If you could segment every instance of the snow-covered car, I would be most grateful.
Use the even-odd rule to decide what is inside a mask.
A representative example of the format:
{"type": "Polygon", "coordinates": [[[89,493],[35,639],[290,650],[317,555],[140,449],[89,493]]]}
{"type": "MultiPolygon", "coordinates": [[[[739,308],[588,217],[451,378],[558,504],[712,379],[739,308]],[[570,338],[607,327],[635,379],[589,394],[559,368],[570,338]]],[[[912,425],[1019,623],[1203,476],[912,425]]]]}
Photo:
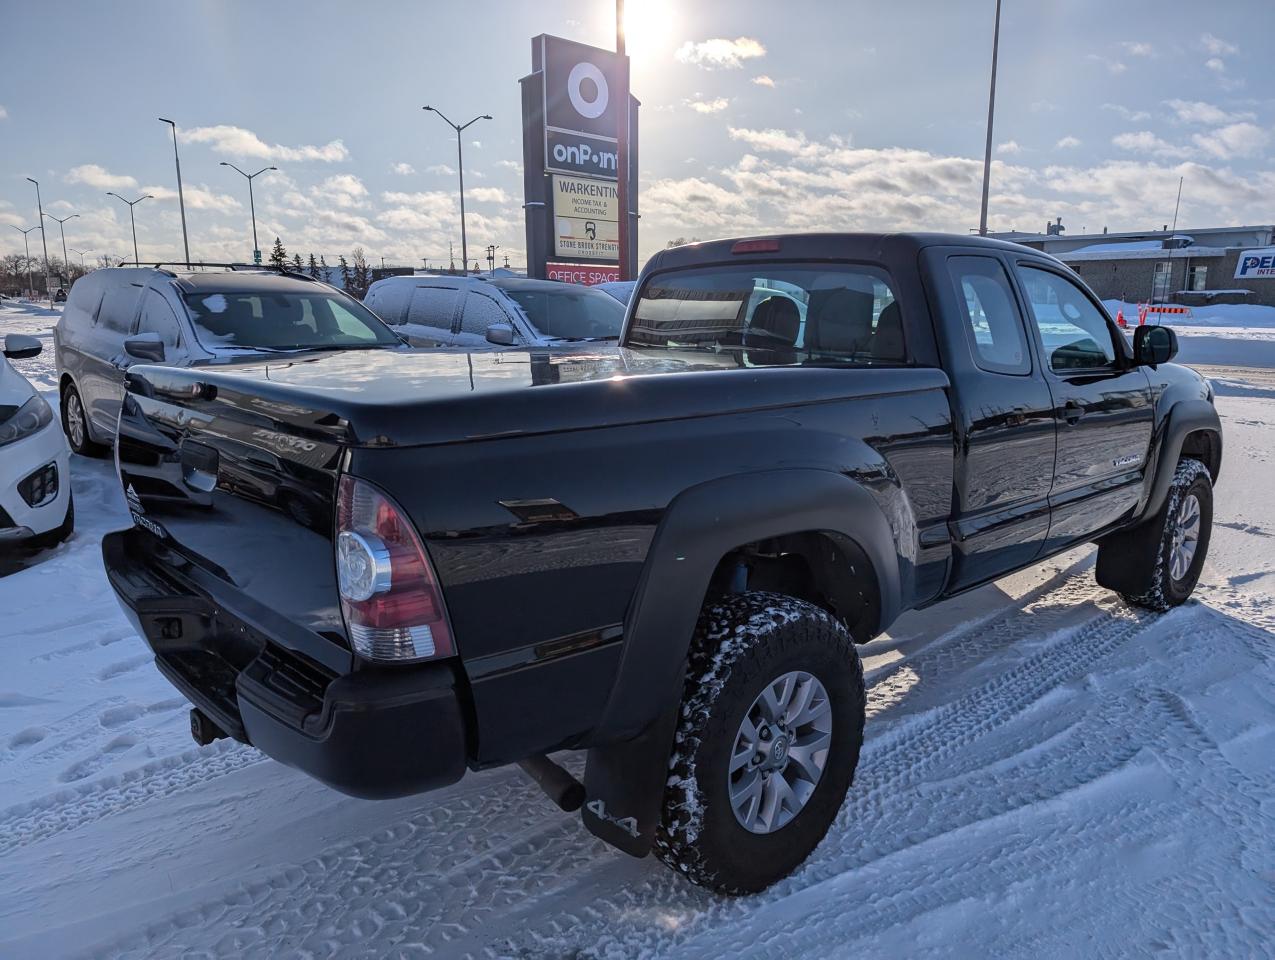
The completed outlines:
{"type": "Polygon", "coordinates": [[[69,452],[66,441],[51,407],[24,376],[12,367],[9,360],[37,357],[43,346],[35,337],[9,333],[4,339],[3,358],[0,362],[0,549],[21,540],[36,546],[51,545],[68,538],[74,527],[74,510],[70,484],[69,452]]]}
{"type": "Polygon", "coordinates": [[[267,354],[353,349],[402,347],[402,341],[364,306],[341,290],[299,274],[237,269],[209,271],[150,268],[114,268],[95,270],[75,282],[54,332],[62,423],[73,452],[85,455],[99,454],[113,439],[124,391],[126,369],[139,362],[181,367],[220,363],[267,354]]]}
{"type": "Polygon", "coordinates": [[[636,281],[609,281],[595,285],[594,289],[599,290],[613,297],[622,304],[627,305],[636,286],[636,281]]]}
{"type": "Polygon", "coordinates": [[[593,288],[553,281],[518,278],[480,278],[421,275],[388,277],[372,284],[363,302],[414,346],[478,349],[507,346],[553,346],[568,342],[618,340],[625,310],[617,300],[593,288]]]}

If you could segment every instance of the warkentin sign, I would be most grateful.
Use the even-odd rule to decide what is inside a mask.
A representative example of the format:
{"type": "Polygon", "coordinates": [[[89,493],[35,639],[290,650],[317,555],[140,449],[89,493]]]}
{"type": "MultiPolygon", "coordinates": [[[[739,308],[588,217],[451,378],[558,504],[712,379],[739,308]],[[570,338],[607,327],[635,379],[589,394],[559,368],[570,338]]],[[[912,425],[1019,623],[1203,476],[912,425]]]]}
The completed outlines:
{"type": "Polygon", "coordinates": [[[1236,279],[1275,278],[1275,247],[1268,247],[1252,250],[1243,251],[1239,256],[1234,277],[1236,279]]]}

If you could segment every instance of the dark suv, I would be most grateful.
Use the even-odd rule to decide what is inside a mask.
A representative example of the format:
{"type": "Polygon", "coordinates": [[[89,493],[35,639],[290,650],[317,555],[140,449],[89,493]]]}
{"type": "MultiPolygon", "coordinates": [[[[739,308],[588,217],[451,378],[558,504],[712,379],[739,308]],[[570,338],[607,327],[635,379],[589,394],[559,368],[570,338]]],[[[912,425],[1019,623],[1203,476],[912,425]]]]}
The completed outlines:
{"type": "Polygon", "coordinates": [[[157,268],[101,268],[76,281],[54,332],[63,428],[75,453],[94,454],[112,441],[123,395],[125,371],[137,361],[181,367],[223,363],[242,357],[259,358],[264,354],[401,346],[403,342],[366,308],[340,290],[304,276],[254,269],[172,270],[157,268]]]}

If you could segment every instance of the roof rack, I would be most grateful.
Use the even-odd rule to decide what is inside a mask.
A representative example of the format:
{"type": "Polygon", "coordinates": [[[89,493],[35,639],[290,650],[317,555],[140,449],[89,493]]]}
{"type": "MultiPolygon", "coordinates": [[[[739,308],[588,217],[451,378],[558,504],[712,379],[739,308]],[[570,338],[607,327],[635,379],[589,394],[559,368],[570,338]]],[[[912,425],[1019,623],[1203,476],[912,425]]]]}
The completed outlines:
{"type": "Polygon", "coordinates": [[[167,267],[177,267],[187,270],[194,271],[196,267],[204,267],[223,268],[232,271],[272,271],[291,278],[314,282],[320,282],[315,278],[304,273],[300,273],[289,267],[282,267],[272,264],[227,263],[213,262],[186,263],[185,261],[160,261],[162,262],[123,263],[119,266],[130,266],[136,268],[150,268],[162,271],[172,276],[177,275],[167,267]]]}

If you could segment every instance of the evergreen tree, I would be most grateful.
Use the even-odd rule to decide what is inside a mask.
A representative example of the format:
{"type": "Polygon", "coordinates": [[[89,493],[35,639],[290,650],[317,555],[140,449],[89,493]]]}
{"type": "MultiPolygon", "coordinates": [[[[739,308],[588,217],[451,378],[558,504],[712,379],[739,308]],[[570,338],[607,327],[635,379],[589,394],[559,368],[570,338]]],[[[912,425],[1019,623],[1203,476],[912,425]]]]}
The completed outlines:
{"type": "Polygon", "coordinates": [[[371,269],[367,261],[365,253],[362,247],[356,247],[352,253],[351,274],[352,293],[360,299],[365,295],[371,283],[371,269]]]}
{"type": "Polygon", "coordinates": [[[307,274],[313,279],[320,280],[325,278],[319,272],[319,265],[312,252],[308,257],[307,274]]]}
{"type": "Polygon", "coordinates": [[[284,247],[279,237],[276,237],[269,259],[269,262],[278,269],[282,269],[286,267],[288,258],[284,247]]]}
{"type": "Polygon", "coordinates": [[[328,266],[324,255],[320,255],[319,262],[319,269],[321,273],[320,279],[326,282],[330,282],[331,277],[328,266]]]}
{"type": "Polygon", "coordinates": [[[294,253],[292,260],[292,270],[297,273],[300,274],[304,272],[303,263],[299,253],[294,253]]]}
{"type": "Polygon", "coordinates": [[[339,272],[342,288],[351,293],[351,272],[350,267],[344,255],[339,255],[339,272]]]}

